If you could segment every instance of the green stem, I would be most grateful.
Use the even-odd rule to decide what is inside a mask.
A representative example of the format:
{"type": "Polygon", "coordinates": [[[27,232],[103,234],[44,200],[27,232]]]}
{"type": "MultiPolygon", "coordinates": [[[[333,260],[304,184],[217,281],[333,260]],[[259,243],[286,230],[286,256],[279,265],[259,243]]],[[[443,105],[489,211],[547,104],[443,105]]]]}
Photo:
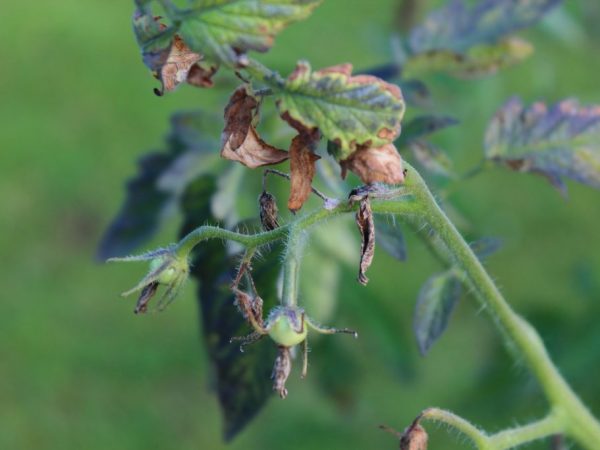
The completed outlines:
{"type": "Polygon", "coordinates": [[[423,216],[428,225],[436,232],[449,250],[455,265],[465,273],[466,280],[473,289],[478,299],[495,320],[496,324],[506,338],[508,346],[526,363],[540,384],[555,412],[560,419],[566,433],[587,449],[597,449],[600,442],[600,425],[583,404],[563,378],[549,356],[540,337],[531,325],[513,311],[489,276],[479,260],[452,223],[438,205],[419,174],[407,164],[409,175],[406,185],[407,190],[413,194],[417,202],[423,209],[423,216]]]}
{"type": "MultiPolygon", "coordinates": [[[[182,238],[176,246],[175,253],[180,257],[185,257],[190,254],[193,248],[204,240],[215,239],[229,240],[239,243],[248,248],[259,247],[280,240],[289,234],[292,228],[304,230],[321,221],[354,211],[358,208],[358,204],[352,204],[342,200],[335,208],[329,209],[322,208],[302,216],[290,223],[270,231],[249,235],[228,230],[215,226],[202,226],[195,229],[182,238]]],[[[407,214],[417,214],[418,208],[410,196],[402,196],[395,199],[375,200],[372,204],[372,210],[376,213],[407,214]]]]}
{"type": "Polygon", "coordinates": [[[436,408],[429,408],[421,413],[419,420],[429,420],[443,423],[459,431],[466,436],[475,444],[478,449],[485,449],[489,448],[489,439],[487,435],[469,422],[451,412],[436,408]]]}
{"type": "Polygon", "coordinates": [[[494,449],[500,450],[513,448],[523,444],[547,437],[553,435],[559,434],[563,432],[563,424],[561,419],[555,415],[551,414],[545,418],[535,422],[519,427],[502,431],[489,437],[489,442],[494,449]]]}
{"type": "Polygon", "coordinates": [[[286,306],[295,307],[297,303],[299,284],[299,271],[303,252],[307,238],[307,231],[295,226],[290,228],[283,265],[283,279],[282,304],[286,306]]]}

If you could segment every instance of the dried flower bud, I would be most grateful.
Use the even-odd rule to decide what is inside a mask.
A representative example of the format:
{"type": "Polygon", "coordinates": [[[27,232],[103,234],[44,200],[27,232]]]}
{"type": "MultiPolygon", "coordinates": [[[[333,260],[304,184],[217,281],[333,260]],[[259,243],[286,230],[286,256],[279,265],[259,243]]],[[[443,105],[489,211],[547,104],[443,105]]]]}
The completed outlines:
{"type": "Polygon", "coordinates": [[[371,264],[373,260],[375,248],[375,228],[373,216],[368,197],[365,197],[360,200],[360,206],[356,216],[356,222],[361,235],[361,257],[359,269],[358,280],[362,285],[367,285],[368,279],[365,273],[371,264]]]}
{"type": "Polygon", "coordinates": [[[291,372],[291,357],[289,347],[279,346],[278,349],[278,354],[275,361],[272,374],[272,378],[274,381],[273,390],[277,392],[282,399],[286,398],[288,393],[287,389],[285,388],[285,384],[291,372]]]}
{"type": "Polygon", "coordinates": [[[265,231],[270,231],[275,229],[279,227],[278,218],[278,209],[275,198],[274,196],[266,191],[263,191],[259,198],[260,214],[260,218],[262,226],[265,231]]]}
{"type": "Polygon", "coordinates": [[[141,291],[134,312],[136,313],[145,313],[149,302],[155,295],[160,285],[167,286],[158,303],[158,309],[162,310],[175,299],[180,289],[186,280],[189,272],[189,265],[187,257],[183,257],[176,254],[172,248],[166,248],[153,251],[141,255],[119,258],[112,258],[107,261],[112,262],[150,261],[150,267],[149,271],[143,279],[135,286],[121,295],[126,296],[139,291],[141,291]]]}
{"type": "Polygon", "coordinates": [[[415,421],[404,432],[400,440],[400,450],[427,450],[428,444],[428,436],[424,428],[415,421]]]}

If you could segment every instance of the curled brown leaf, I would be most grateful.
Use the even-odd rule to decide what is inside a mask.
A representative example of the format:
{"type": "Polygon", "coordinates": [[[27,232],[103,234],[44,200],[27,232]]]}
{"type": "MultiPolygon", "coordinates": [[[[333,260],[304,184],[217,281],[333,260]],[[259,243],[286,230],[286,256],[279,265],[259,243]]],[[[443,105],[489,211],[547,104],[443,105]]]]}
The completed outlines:
{"type": "Polygon", "coordinates": [[[240,162],[248,167],[253,168],[280,163],[288,158],[288,153],[267,144],[260,138],[253,125],[259,104],[256,98],[249,93],[246,86],[240,86],[232,95],[224,113],[225,125],[221,139],[222,143],[221,156],[227,159],[240,162]]]}
{"type": "Polygon", "coordinates": [[[292,140],[289,152],[290,160],[290,175],[291,185],[290,196],[288,202],[288,208],[293,212],[299,211],[310,195],[312,188],[312,183],[316,170],[315,162],[321,158],[313,152],[318,140],[318,132],[314,133],[302,133],[298,135],[292,140]]]}
{"type": "Polygon", "coordinates": [[[350,155],[350,157],[340,162],[342,169],[342,178],[345,178],[348,169],[358,175],[364,183],[369,184],[377,182],[391,184],[399,184],[404,182],[404,171],[401,157],[392,143],[379,147],[363,146],[350,155]]]}
{"type": "Polygon", "coordinates": [[[365,274],[367,270],[370,266],[373,260],[375,248],[375,228],[373,215],[368,197],[364,197],[360,201],[359,209],[356,215],[356,222],[361,235],[361,257],[359,269],[358,280],[362,285],[367,285],[368,279],[365,274]]]}
{"type": "Polygon", "coordinates": [[[206,64],[202,63],[203,56],[191,50],[178,35],[175,35],[169,51],[168,55],[160,68],[156,71],[156,78],[160,80],[162,84],[162,90],[155,89],[155,93],[160,96],[167,92],[175,90],[178,85],[184,82],[200,87],[213,87],[212,76],[217,72],[217,66],[212,64],[206,64]]]}

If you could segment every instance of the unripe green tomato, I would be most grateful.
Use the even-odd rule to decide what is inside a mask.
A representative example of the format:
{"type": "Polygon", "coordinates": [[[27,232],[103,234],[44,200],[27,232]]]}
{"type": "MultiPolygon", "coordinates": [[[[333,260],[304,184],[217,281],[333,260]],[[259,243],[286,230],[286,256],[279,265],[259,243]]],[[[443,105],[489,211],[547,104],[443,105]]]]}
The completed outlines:
{"type": "Polygon", "coordinates": [[[294,326],[291,319],[284,314],[280,314],[274,321],[269,330],[269,336],[279,345],[287,347],[291,347],[301,343],[306,339],[307,333],[307,327],[304,321],[302,330],[299,334],[294,326]]]}

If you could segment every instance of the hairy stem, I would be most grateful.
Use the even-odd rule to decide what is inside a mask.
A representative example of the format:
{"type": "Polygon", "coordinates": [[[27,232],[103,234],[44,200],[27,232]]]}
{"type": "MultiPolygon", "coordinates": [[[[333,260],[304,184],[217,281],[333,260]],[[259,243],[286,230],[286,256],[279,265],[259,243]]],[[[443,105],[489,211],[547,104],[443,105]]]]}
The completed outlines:
{"type": "Polygon", "coordinates": [[[302,255],[307,239],[307,231],[296,227],[291,227],[289,233],[283,265],[283,278],[282,305],[293,307],[297,305],[297,301],[299,284],[299,273],[302,255]]]}
{"type": "Polygon", "coordinates": [[[540,337],[530,324],[512,310],[472,250],[438,205],[422,179],[416,171],[409,167],[410,175],[407,179],[407,190],[413,194],[417,202],[423,209],[423,218],[444,243],[448,249],[455,265],[464,272],[466,281],[473,289],[478,299],[495,320],[496,324],[504,336],[509,347],[529,368],[540,384],[554,412],[567,434],[573,438],[585,448],[596,449],[600,440],[600,425],[583,404],[563,378],[551,360],[540,337]]]}

